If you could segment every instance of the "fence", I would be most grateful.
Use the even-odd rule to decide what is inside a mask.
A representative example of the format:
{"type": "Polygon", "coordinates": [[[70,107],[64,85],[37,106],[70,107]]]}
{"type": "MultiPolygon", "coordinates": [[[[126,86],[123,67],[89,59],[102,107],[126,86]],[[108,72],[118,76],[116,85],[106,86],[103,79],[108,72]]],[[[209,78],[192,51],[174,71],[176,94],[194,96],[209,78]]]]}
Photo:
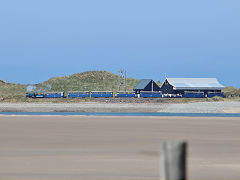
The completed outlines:
{"type": "Polygon", "coordinates": [[[187,165],[186,161],[187,157],[187,143],[183,141],[177,142],[173,142],[169,141],[171,142],[163,142],[162,145],[161,150],[162,154],[161,163],[161,170],[160,168],[161,176],[161,180],[186,180],[187,178],[187,165]]]}

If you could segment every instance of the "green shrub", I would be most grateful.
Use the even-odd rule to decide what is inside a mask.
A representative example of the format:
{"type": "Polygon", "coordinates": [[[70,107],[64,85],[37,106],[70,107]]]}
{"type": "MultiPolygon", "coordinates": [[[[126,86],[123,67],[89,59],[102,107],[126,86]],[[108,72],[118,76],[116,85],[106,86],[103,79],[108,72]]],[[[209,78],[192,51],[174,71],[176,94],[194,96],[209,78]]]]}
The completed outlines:
{"type": "Polygon", "coordinates": [[[224,98],[219,96],[214,96],[216,97],[212,97],[211,100],[214,101],[224,101],[224,98]]]}

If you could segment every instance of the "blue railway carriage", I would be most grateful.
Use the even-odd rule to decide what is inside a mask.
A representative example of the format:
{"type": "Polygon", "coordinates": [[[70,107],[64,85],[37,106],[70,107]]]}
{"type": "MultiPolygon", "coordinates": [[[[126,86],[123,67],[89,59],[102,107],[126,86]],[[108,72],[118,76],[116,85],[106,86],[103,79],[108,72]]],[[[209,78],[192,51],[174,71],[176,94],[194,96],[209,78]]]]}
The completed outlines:
{"type": "Polygon", "coordinates": [[[119,98],[124,97],[135,97],[135,92],[131,91],[119,91],[118,93],[117,91],[117,96],[115,96],[119,98]]]}
{"type": "Polygon", "coordinates": [[[187,98],[204,98],[205,97],[204,92],[196,92],[192,91],[194,92],[189,91],[185,91],[184,93],[184,97],[187,98]]]}
{"type": "Polygon", "coordinates": [[[45,94],[45,98],[64,98],[64,92],[48,92],[45,94]]]}
{"type": "Polygon", "coordinates": [[[88,91],[75,91],[71,92],[68,92],[68,98],[79,98],[77,97],[82,98],[90,97],[90,92],[88,91]]]}
{"type": "Polygon", "coordinates": [[[91,97],[94,98],[98,98],[105,97],[106,98],[113,97],[113,92],[111,91],[92,91],[91,93],[91,97]]]}
{"type": "Polygon", "coordinates": [[[161,91],[141,91],[140,93],[140,97],[145,98],[162,98],[163,96],[161,91]]]}
{"type": "Polygon", "coordinates": [[[208,92],[207,95],[207,97],[211,98],[217,96],[221,97],[225,97],[223,93],[221,92],[208,92]]]}

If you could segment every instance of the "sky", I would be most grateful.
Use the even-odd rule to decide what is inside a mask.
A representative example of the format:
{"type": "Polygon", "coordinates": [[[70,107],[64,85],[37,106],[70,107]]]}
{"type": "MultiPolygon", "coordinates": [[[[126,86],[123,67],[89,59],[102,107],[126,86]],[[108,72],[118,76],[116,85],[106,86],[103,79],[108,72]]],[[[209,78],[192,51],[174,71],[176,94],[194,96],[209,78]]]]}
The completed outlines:
{"type": "Polygon", "coordinates": [[[0,2],[0,79],[9,82],[26,84],[31,83],[39,83],[47,80],[52,77],[62,76],[80,72],[95,70],[106,70],[117,74],[120,69],[126,69],[128,77],[142,79],[149,78],[162,81],[167,77],[199,77],[203,78],[216,77],[223,85],[240,87],[239,75],[240,63],[240,0],[201,0],[197,1],[189,0],[171,0],[167,1],[159,0],[67,0],[43,0],[39,1],[27,0],[8,0],[0,2]]]}

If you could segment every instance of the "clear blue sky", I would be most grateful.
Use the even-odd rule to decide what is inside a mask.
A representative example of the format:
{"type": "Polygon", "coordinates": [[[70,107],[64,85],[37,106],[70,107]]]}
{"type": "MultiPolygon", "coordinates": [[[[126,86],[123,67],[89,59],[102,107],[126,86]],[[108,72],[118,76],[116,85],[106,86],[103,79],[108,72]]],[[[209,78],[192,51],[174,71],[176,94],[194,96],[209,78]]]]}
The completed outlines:
{"type": "Polygon", "coordinates": [[[107,70],[117,74],[119,69],[126,68],[128,76],[136,78],[150,78],[163,81],[165,74],[169,77],[216,77],[223,85],[240,87],[239,73],[240,65],[240,0],[234,0],[173,0],[169,1],[163,0],[61,0],[43,0],[39,1],[27,0],[7,0],[0,2],[0,79],[17,83],[35,83],[42,82],[54,76],[70,75],[74,73],[92,70],[107,70]]]}

